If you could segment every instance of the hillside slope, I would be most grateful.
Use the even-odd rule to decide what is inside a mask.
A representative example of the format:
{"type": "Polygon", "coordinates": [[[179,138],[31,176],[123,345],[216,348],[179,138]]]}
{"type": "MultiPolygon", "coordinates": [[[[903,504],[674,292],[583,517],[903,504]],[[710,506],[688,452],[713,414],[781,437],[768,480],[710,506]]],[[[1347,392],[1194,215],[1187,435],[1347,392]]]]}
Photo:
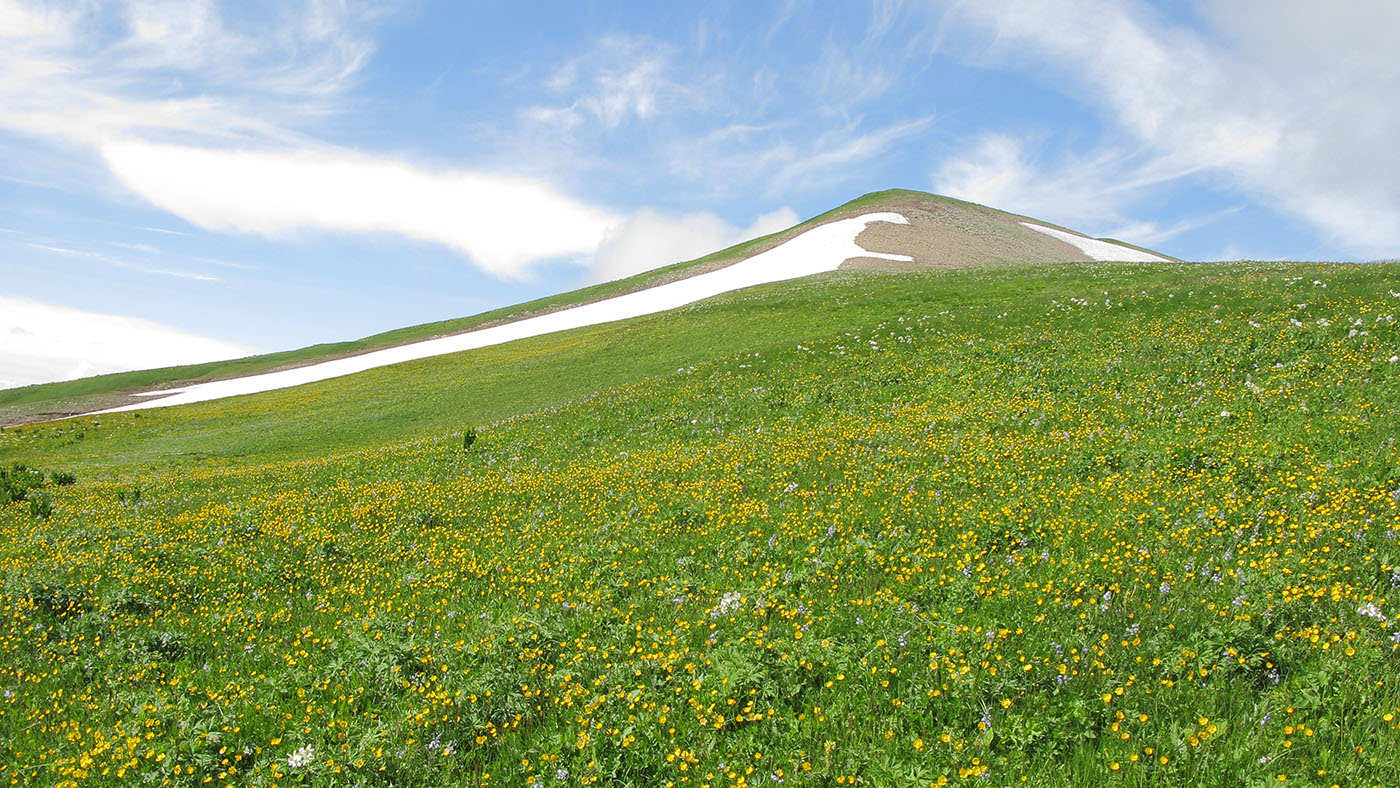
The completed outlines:
{"type": "Polygon", "coordinates": [[[677,284],[766,254],[817,227],[844,221],[861,214],[893,212],[905,218],[905,228],[885,223],[870,226],[855,240],[872,254],[850,258],[841,267],[878,267],[896,270],[941,269],[1023,262],[1111,259],[1166,259],[1119,244],[1108,244],[1020,216],[952,199],[902,189],[869,194],[786,230],[689,262],[672,265],[629,278],[463,319],[406,328],[360,340],[211,364],[127,373],[0,391],[0,424],[10,425],[123,407],[140,408],[267,389],[318,379],[314,372],[290,373],[316,364],[353,370],[390,362],[362,358],[382,350],[528,321],[650,289],[683,287],[677,284]],[[281,384],[209,384],[259,376],[283,378],[281,384]],[[185,392],[166,403],[145,395],[153,391],[185,392]],[[910,259],[911,263],[891,264],[891,256],[910,259]],[[196,395],[190,388],[210,390],[196,395]]]}
{"type": "MultiPolygon", "coordinates": [[[[924,309],[1006,303],[1012,297],[1045,304],[1057,294],[1091,289],[1095,280],[1120,266],[1102,263],[894,273],[868,270],[840,271],[727,294],[671,312],[541,336],[460,354],[429,358],[293,388],[167,409],[89,416],[6,429],[0,433],[0,460],[17,459],[79,469],[258,462],[324,455],[459,430],[578,400],[615,386],[674,373],[678,369],[745,352],[768,352],[812,339],[828,337],[883,316],[924,309]]],[[[1199,274],[1211,281],[1226,269],[1182,264],[1121,266],[1148,293],[1199,274]]]]}
{"type": "Polygon", "coordinates": [[[678,310],[240,399],[25,427],[0,433],[0,457],[79,476],[0,509],[0,639],[10,655],[0,669],[0,778],[19,784],[330,785],[939,785],[974,779],[985,785],[1389,785],[1400,757],[1396,587],[1400,577],[1400,299],[1392,294],[1400,266],[1079,264],[900,273],[844,271],[741,291],[678,310]]]}

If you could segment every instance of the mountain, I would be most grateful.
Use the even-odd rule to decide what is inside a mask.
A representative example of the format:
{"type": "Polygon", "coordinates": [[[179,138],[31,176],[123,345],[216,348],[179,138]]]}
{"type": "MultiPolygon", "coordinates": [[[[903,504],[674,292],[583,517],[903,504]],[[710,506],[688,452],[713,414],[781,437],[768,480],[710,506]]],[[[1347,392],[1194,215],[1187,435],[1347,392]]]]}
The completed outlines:
{"type": "Polygon", "coordinates": [[[164,407],[274,390],[432,356],[471,350],[507,341],[673,309],[727,291],[840,269],[912,270],[1088,260],[1167,262],[1167,257],[1116,242],[1093,239],[1053,225],[971,203],[918,192],[892,190],[867,195],[789,229],[701,258],[618,281],[467,319],[408,328],[348,343],[195,366],[102,376],[98,378],[0,392],[0,418],[11,425],[62,416],[164,407]]]}

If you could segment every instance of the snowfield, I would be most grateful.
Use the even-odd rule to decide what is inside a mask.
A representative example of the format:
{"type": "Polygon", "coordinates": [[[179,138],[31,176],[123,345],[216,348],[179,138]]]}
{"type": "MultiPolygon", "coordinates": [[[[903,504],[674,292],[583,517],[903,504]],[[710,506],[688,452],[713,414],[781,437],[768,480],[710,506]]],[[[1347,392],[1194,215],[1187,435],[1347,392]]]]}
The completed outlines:
{"type": "Polygon", "coordinates": [[[911,257],[866,251],[854,241],[870,222],[910,223],[902,214],[880,211],[818,226],[776,247],[724,268],[643,290],[505,324],[389,348],[297,368],[134,395],[140,397],[160,397],[98,412],[107,413],[180,405],[287,388],[408,361],[471,350],[535,336],[667,311],[720,294],[759,285],[833,271],[851,257],[868,257],[911,262],[911,257]]]}
{"type": "Polygon", "coordinates": [[[1099,261],[1140,262],[1171,262],[1165,258],[1153,254],[1128,247],[1026,222],[1019,223],[1033,230],[1069,243],[1078,248],[1094,260],[1099,261]]]}

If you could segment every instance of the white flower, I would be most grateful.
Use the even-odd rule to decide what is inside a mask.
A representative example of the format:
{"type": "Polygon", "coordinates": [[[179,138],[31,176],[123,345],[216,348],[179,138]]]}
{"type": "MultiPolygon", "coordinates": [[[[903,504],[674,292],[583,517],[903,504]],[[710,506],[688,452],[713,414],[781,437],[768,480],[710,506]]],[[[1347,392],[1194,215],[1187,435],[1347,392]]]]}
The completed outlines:
{"type": "Polygon", "coordinates": [[[739,606],[741,599],[741,594],[737,591],[731,591],[725,593],[720,600],[719,604],[715,609],[711,611],[710,616],[714,618],[734,612],[739,606]]]}
{"type": "Polygon", "coordinates": [[[1357,610],[1358,614],[1370,618],[1383,622],[1387,621],[1386,617],[1373,602],[1368,602],[1357,610]]]}
{"type": "Polygon", "coordinates": [[[311,745],[307,744],[296,750],[288,757],[287,762],[289,769],[298,769],[308,765],[313,761],[313,750],[311,745]]]}

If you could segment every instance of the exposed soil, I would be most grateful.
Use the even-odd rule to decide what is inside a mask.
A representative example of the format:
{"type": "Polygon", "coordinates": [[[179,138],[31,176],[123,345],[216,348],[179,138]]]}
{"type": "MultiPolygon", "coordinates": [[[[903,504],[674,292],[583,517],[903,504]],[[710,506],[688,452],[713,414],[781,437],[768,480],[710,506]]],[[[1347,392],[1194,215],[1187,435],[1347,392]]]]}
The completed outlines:
{"type": "Polygon", "coordinates": [[[1089,261],[1090,257],[1072,245],[1021,226],[1022,217],[971,204],[949,201],[911,199],[891,204],[887,209],[903,214],[911,224],[872,223],[855,241],[870,251],[905,255],[913,258],[912,264],[873,258],[854,258],[843,264],[842,269],[908,270],[912,269],[951,269],[1021,263],[1089,261]]]}

